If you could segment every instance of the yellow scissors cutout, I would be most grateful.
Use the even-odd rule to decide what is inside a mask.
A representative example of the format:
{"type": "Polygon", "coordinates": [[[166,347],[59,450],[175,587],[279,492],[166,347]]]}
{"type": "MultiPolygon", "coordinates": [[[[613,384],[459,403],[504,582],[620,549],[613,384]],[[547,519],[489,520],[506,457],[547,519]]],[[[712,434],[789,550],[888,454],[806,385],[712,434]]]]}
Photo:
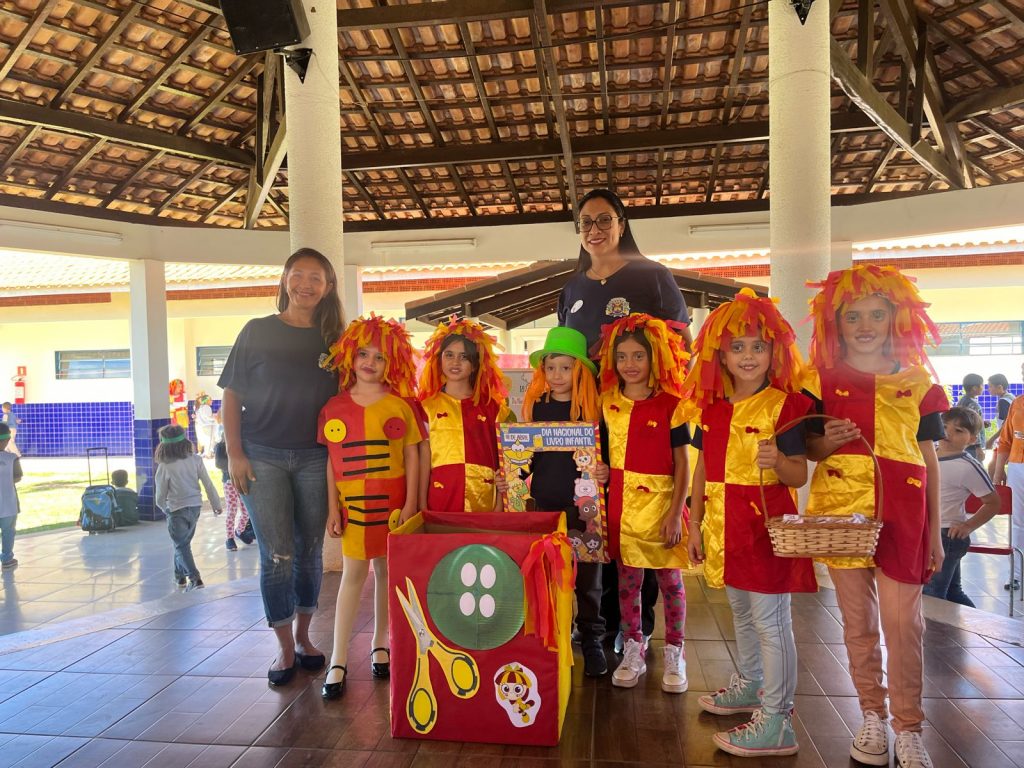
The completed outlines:
{"type": "Polygon", "coordinates": [[[441,642],[428,627],[419,597],[411,579],[406,577],[407,596],[396,586],[395,591],[417,643],[418,652],[415,673],[407,704],[407,716],[411,725],[418,733],[425,734],[432,730],[437,720],[437,700],[431,684],[428,654],[433,655],[441,667],[451,693],[459,699],[470,699],[478,692],[480,685],[479,672],[475,660],[465,652],[453,649],[441,642]]]}

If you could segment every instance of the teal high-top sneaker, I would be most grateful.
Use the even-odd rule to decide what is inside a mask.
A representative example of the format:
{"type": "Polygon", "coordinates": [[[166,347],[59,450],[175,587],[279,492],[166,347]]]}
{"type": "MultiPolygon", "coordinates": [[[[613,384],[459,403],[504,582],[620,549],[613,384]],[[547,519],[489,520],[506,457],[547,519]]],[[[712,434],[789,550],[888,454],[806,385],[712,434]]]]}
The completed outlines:
{"type": "Polygon", "coordinates": [[[751,721],[725,732],[716,733],[713,739],[718,748],[730,754],[743,757],[786,756],[795,754],[799,749],[793,728],[790,714],[768,714],[761,708],[754,712],[751,721]]]}
{"type": "Polygon", "coordinates": [[[763,690],[761,681],[749,681],[737,674],[733,674],[728,687],[720,689],[715,694],[706,694],[698,698],[698,703],[704,711],[719,715],[729,715],[756,711],[761,708],[763,690]]]}

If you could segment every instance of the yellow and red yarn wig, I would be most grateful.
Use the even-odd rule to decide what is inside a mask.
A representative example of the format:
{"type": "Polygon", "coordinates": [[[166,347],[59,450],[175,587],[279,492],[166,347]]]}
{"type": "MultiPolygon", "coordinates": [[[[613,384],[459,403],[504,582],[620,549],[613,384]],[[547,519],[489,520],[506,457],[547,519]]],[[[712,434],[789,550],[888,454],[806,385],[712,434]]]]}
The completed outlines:
{"type": "Polygon", "coordinates": [[[355,383],[354,362],[359,348],[376,347],[386,361],[382,382],[400,397],[415,397],[415,353],[408,333],[403,324],[393,319],[386,319],[371,312],[369,316],[357,318],[351,322],[330,350],[328,355],[320,365],[324,370],[339,370],[339,390],[346,390],[355,383]]]}
{"type": "Polygon", "coordinates": [[[600,391],[604,393],[618,388],[620,384],[615,362],[615,347],[620,338],[629,333],[642,333],[651,348],[651,373],[650,384],[653,388],[678,397],[682,397],[689,358],[683,337],[672,328],[677,325],[642,313],[633,313],[601,328],[600,364],[600,391]]]}
{"type": "Polygon", "coordinates": [[[477,369],[474,373],[473,404],[479,405],[491,402],[503,405],[508,394],[508,388],[498,363],[495,351],[496,340],[486,333],[482,325],[467,318],[456,318],[453,314],[447,322],[441,322],[426,344],[424,351],[425,363],[419,380],[419,395],[421,399],[432,397],[442,390],[445,380],[441,367],[442,346],[447,338],[454,335],[462,336],[467,344],[475,345],[479,358],[477,369]]]}
{"type": "Polygon", "coordinates": [[[800,391],[806,371],[804,360],[798,349],[795,331],[777,308],[778,299],[758,296],[751,288],[743,288],[730,302],[724,303],[708,315],[694,344],[696,359],[687,377],[685,386],[687,399],[692,400],[699,409],[703,410],[716,400],[732,394],[732,383],[719,354],[733,339],[749,335],[755,335],[772,344],[772,355],[767,378],[773,387],[788,393],[800,391]]]}
{"type": "Polygon", "coordinates": [[[903,367],[922,365],[932,369],[925,350],[927,344],[938,345],[940,338],[938,329],[925,310],[930,305],[924,302],[912,278],[905,276],[895,267],[870,264],[859,264],[848,269],[831,272],[823,282],[807,282],[807,287],[818,288],[819,292],[810,300],[811,313],[808,319],[814,322],[812,338],[810,344],[810,358],[815,368],[833,368],[842,357],[841,340],[838,317],[843,307],[867,297],[877,295],[887,300],[891,305],[893,314],[890,335],[892,355],[903,367]]]}
{"type": "MultiPolygon", "coordinates": [[[[593,375],[581,360],[574,359],[572,371],[572,381],[570,419],[576,421],[598,421],[600,417],[600,407],[596,383],[593,375]]],[[[533,377],[524,394],[523,421],[532,421],[533,407],[537,401],[550,395],[550,391],[544,370],[544,360],[535,368],[533,377]]],[[[557,352],[548,356],[559,356],[557,352]]]]}

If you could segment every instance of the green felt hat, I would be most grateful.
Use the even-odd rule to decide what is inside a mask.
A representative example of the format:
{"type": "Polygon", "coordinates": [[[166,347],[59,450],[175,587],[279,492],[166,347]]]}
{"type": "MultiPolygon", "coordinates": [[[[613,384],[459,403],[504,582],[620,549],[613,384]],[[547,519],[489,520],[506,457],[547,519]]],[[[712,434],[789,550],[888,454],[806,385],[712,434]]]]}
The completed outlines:
{"type": "Polygon", "coordinates": [[[566,327],[555,327],[548,331],[543,348],[532,353],[529,358],[530,365],[535,368],[539,366],[544,357],[548,355],[566,355],[580,360],[593,374],[597,375],[597,368],[587,355],[587,344],[585,336],[580,332],[574,329],[566,327]]]}

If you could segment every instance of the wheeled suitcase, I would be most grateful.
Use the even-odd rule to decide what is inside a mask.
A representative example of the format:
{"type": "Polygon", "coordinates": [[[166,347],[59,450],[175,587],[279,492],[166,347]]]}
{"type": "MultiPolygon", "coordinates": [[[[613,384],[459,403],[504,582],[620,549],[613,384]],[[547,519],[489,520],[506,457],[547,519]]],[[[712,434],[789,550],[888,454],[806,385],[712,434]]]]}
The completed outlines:
{"type": "Polygon", "coordinates": [[[89,477],[89,484],[82,496],[82,503],[79,522],[82,530],[89,533],[106,532],[116,530],[116,516],[119,510],[113,486],[110,482],[108,451],[105,447],[86,448],[86,454],[89,477]],[[106,470],[106,484],[94,484],[91,463],[93,457],[100,455],[104,458],[106,470]]]}

